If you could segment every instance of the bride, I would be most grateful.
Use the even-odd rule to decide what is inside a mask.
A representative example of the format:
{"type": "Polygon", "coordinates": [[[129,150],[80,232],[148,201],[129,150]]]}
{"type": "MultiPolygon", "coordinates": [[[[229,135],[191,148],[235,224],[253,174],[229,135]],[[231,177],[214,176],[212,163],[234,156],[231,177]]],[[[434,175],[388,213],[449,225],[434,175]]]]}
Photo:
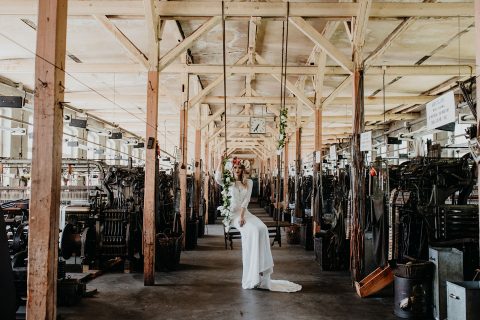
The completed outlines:
{"type": "MultiPolygon", "coordinates": [[[[270,244],[268,230],[265,224],[257,217],[249,212],[247,208],[250,200],[253,184],[252,180],[247,178],[245,172],[245,167],[238,161],[234,159],[232,171],[235,181],[229,189],[229,193],[231,197],[230,205],[231,219],[230,224],[240,231],[242,244],[242,258],[243,266],[242,287],[245,289],[251,289],[255,288],[283,292],[295,292],[301,290],[302,286],[285,280],[271,280],[270,276],[273,272],[273,268],[274,264],[270,248],[270,244]]],[[[219,160],[215,176],[215,181],[223,187],[222,174],[223,155],[219,160]]]]}

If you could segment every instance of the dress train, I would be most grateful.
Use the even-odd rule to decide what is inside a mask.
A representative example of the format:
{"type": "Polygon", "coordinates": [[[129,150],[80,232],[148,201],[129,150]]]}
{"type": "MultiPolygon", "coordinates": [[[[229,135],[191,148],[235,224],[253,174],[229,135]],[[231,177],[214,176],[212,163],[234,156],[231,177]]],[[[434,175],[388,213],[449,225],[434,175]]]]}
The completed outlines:
{"type": "Polygon", "coordinates": [[[242,279],[242,287],[245,289],[252,289],[256,288],[279,292],[296,292],[302,289],[301,285],[285,280],[275,280],[271,279],[274,264],[270,248],[270,241],[267,227],[260,219],[246,210],[245,213],[245,224],[241,228],[239,224],[239,216],[235,217],[232,223],[241,233],[242,249],[243,274],[242,279]]]}

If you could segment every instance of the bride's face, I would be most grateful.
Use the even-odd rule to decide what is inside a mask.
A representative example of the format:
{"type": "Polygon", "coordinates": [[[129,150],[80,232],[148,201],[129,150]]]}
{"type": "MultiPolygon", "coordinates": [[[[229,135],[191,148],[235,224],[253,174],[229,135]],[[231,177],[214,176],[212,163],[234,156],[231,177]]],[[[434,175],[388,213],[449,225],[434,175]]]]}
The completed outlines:
{"type": "Polygon", "coordinates": [[[242,175],[243,171],[240,165],[234,165],[233,170],[233,171],[235,178],[241,177],[239,176],[242,175]]]}

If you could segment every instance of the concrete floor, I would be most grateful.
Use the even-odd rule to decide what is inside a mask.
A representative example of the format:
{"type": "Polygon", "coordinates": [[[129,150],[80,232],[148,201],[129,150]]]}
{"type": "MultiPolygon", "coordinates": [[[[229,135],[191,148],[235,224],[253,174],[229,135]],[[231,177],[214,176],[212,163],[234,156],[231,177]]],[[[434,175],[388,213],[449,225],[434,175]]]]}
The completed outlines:
{"type": "Polygon", "coordinates": [[[256,290],[244,290],[241,286],[242,265],[240,240],[234,240],[234,250],[224,250],[223,233],[221,225],[209,225],[206,236],[199,240],[199,247],[193,251],[182,252],[180,270],[168,273],[164,272],[156,273],[156,286],[143,287],[143,274],[134,274],[112,273],[103,275],[88,284],[89,289],[97,288],[99,292],[94,298],[84,298],[76,307],[60,308],[58,312],[60,319],[76,320],[127,319],[262,319],[319,319],[323,320],[356,319],[380,320],[394,319],[392,294],[382,297],[363,299],[358,298],[351,285],[349,274],[345,272],[322,272],[313,259],[313,253],[298,246],[288,245],[284,240],[280,249],[277,244],[272,249],[275,265],[272,279],[286,279],[303,285],[303,291],[296,293],[279,293],[256,290]]]}

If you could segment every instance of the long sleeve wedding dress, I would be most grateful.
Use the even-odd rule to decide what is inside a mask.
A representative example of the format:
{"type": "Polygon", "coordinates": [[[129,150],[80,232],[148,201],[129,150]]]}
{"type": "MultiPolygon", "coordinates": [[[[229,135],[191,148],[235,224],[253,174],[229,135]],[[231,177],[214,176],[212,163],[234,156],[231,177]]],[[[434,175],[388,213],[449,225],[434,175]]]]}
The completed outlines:
{"type": "MultiPolygon", "coordinates": [[[[230,224],[240,231],[241,235],[242,249],[243,274],[242,279],[242,288],[247,289],[258,288],[281,292],[295,292],[301,290],[301,286],[292,282],[284,280],[274,280],[270,279],[273,269],[274,264],[271,252],[268,230],[266,226],[259,218],[252,214],[247,209],[251,195],[253,184],[252,179],[247,179],[247,187],[242,186],[240,182],[234,183],[229,189],[229,193],[231,197],[230,202],[231,220],[230,224]],[[244,217],[245,223],[242,228],[239,224],[241,208],[245,208],[244,217]]],[[[221,173],[218,170],[214,178],[219,185],[223,186],[221,173]]]]}

